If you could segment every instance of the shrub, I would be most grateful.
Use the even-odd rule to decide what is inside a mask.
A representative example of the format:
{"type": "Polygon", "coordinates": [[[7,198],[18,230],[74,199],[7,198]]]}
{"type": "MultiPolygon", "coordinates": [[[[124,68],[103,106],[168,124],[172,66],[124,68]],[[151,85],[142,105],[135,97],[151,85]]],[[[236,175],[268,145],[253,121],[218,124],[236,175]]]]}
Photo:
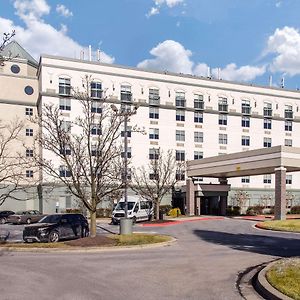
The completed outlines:
{"type": "Polygon", "coordinates": [[[160,213],[162,214],[166,214],[167,215],[172,208],[172,206],[170,205],[161,205],[160,208],[160,213]]]}
{"type": "Polygon", "coordinates": [[[111,217],[112,213],[112,209],[110,208],[98,208],[96,211],[96,216],[97,218],[106,217],[111,217]]]}
{"type": "Polygon", "coordinates": [[[291,214],[300,214],[300,206],[293,206],[291,209],[291,214]]]}
{"type": "Polygon", "coordinates": [[[83,213],[83,210],[79,208],[66,208],[66,213],[83,213]]]}
{"type": "Polygon", "coordinates": [[[226,208],[226,215],[231,216],[237,216],[241,214],[241,208],[238,206],[230,206],[226,208]]]}
{"type": "Polygon", "coordinates": [[[247,215],[254,216],[258,215],[263,214],[263,211],[264,207],[259,205],[255,205],[257,206],[249,206],[246,212],[247,215]]]}
{"type": "Polygon", "coordinates": [[[174,209],[170,209],[168,213],[168,216],[175,217],[179,217],[177,216],[181,215],[181,212],[179,208],[172,208],[174,209]]]}

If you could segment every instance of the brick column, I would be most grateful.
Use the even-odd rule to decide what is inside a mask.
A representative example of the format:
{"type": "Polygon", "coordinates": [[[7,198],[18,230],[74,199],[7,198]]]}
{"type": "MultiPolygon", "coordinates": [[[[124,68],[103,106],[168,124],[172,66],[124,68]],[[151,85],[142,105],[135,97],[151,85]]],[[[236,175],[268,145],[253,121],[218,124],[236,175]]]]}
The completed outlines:
{"type": "Polygon", "coordinates": [[[280,168],[275,168],[275,210],[274,208],[275,216],[275,220],[285,220],[286,218],[286,168],[282,167],[278,167],[280,168]]]}
{"type": "Polygon", "coordinates": [[[187,215],[192,216],[196,215],[195,214],[195,191],[194,184],[191,178],[187,178],[186,181],[186,199],[187,215]]]}

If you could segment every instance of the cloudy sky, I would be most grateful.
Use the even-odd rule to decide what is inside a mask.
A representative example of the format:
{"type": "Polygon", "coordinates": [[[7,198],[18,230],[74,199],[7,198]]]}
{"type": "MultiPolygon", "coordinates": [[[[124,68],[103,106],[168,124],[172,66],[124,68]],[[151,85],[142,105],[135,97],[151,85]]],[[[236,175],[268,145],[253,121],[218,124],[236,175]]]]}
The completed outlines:
{"type": "Polygon", "coordinates": [[[164,70],[206,76],[209,65],[213,76],[217,77],[217,69],[220,68],[221,79],[248,82],[267,86],[271,74],[273,86],[280,86],[282,77],[285,77],[285,87],[293,89],[300,88],[300,0],[123,0],[59,0],[0,0],[0,34],[16,29],[16,40],[38,60],[40,54],[51,54],[79,58],[80,52],[84,49],[86,58],[88,45],[92,45],[93,51],[101,49],[101,61],[158,70],[164,70]]]}

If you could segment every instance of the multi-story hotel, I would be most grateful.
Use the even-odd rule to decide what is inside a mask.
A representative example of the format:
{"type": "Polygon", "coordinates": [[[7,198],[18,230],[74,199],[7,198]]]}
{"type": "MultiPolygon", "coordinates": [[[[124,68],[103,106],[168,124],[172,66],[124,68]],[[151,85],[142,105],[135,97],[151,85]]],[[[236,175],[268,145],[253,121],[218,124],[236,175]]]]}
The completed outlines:
{"type": "MultiPolygon", "coordinates": [[[[256,86],[190,75],[151,71],[90,61],[43,55],[40,60],[38,71],[39,93],[38,107],[48,103],[55,103],[62,111],[65,121],[71,120],[81,113],[75,99],[71,97],[71,87],[82,87],[82,80],[88,74],[92,79],[91,89],[93,94],[95,111],[101,98],[105,97],[107,102],[118,105],[123,102],[130,104],[139,104],[138,113],[130,118],[130,126],[144,127],[147,134],[143,135],[133,132],[129,140],[129,149],[133,166],[140,166],[149,162],[158,148],[165,150],[172,149],[178,161],[196,160],[208,157],[280,145],[300,147],[300,138],[297,134],[300,129],[300,92],[281,88],[256,86]]],[[[265,175],[229,179],[231,187],[228,198],[229,204],[237,191],[247,191],[249,198],[247,205],[257,204],[267,199],[272,206],[274,187],[274,175],[265,175]]],[[[72,206],[73,198],[62,185],[51,193],[44,189],[43,196],[43,208],[45,212],[54,212],[58,201],[60,209],[72,206]]],[[[300,201],[300,174],[288,173],[286,177],[287,190],[295,203],[300,201]]],[[[16,111],[16,104],[20,111],[26,107],[26,91],[24,95],[18,95],[22,102],[10,101],[5,104],[10,112],[7,116],[16,111]]],[[[185,173],[178,173],[178,191],[185,183],[185,173]]],[[[17,77],[24,78],[19,74],[1,75],[1,86],[6,77],[17,77]]],[[[216,179],[200,178],[196,180],[205,183],[216,183],[216,179]]],[[[37,83],[33,75],[31,85],[36,93],[37,83]]],[[[47,186],[49,180],[44,175],[42,185],[47,186]]],[[[30,106],[36,109],[36,103],[33,98],[30,106]]],[[[53,161],[60,167],[60,162],[53,156],[53,161]]],[[[14,95],[15,91],[10,89],[5,93],[14,95]]],[[[14,62],[8,64],[5,68],[9,69],[14,62]]],[[[23,80],[29,80],[28,73],[23,80]]],[[[5,96],[12,99],[17,96],[5,96]]],[[[164,201],[170,201],[170,197],[164,201]]]]}

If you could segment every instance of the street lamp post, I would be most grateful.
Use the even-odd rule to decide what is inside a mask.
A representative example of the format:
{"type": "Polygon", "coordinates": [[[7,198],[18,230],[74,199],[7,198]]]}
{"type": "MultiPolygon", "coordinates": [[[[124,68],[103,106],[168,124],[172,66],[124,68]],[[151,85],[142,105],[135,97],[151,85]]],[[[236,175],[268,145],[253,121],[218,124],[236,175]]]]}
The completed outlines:
{"type": "Polygon", "coordinates": [[[129,117],[137,113],[138,106],[135,106],[133,110],[130,110],[122,109],[122,106],[120,112],[115,105],[111,105],[111,107],[115,113],[119,115],[124,117],[124,172],[123,176],[124,190],[124,210],[125,214],[124,218],[120,220],[120,234],[132,234],[132,219],[128,217],[128,121],[129,117]]]}

